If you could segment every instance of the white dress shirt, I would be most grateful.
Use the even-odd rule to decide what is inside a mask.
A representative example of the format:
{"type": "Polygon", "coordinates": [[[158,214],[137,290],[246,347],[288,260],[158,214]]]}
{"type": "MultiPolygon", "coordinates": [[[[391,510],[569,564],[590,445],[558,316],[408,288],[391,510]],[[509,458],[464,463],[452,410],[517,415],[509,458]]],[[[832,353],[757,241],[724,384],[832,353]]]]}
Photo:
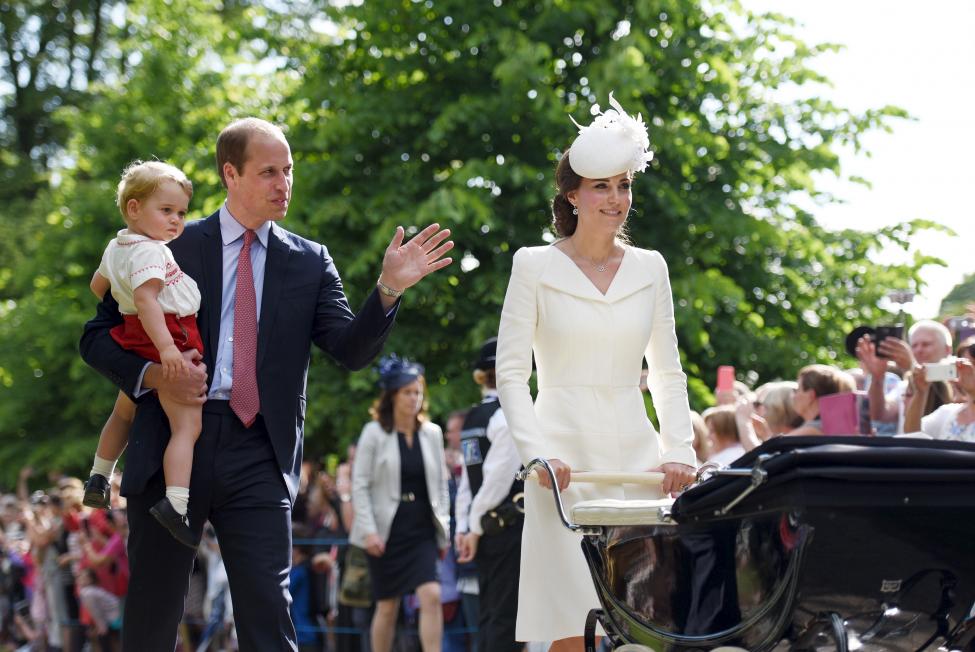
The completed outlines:
{"type": "MultiPolygon", "coordinates": [[[[207,398],[229,400],[233,377],[233,340],[238,258],[243,245],[244,235],[247,229],[237,221],[225,204],[221,207],[219,217],[220,221],[222,244],[222,294],[219,336],[212,375],[212,381],[207,398]]],[[[271,221],[267,221],[255,230],[256,237],[250,248],[250,254],[259,328],[269,233],[271,229],[271,221]]]]}
{"type": "MultiPolygon", "coordinates": [[[[483,534],[480,523],[483,515],[500,504],[510,491],[515,477],[521,466],[521,461],[502,409],[498,408],[490,418],[486,431],[486,435],[491,444],[482,466],[483,482],[476,495],[472,497],[466,465],[463,467],[462,476],[455,501],[455,514],[458,532],[472,532],[479,535],[483,534]]],[[[482,403],[498,400],[497,390],[485,390],[482,403]]]]}

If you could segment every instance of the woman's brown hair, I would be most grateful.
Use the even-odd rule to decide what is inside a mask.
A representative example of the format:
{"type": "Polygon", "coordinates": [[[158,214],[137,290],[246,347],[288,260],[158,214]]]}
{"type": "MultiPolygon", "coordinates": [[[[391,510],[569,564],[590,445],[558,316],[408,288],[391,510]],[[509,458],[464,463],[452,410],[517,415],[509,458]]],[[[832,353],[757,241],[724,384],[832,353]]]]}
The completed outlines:
{"type": "Polygon", "coordinates": [[[961,358],[966,357],[966,354],[972,358],[975,358],[975,336],[968,336],[961,341],[958,345],[955,353],[956,357],[961,358]]]}
{"type": "Polygon", "coordinates": [[[803,423],[804,419],[796,413],[792,401],[793,392],[798,386],[794,380],[768,383],[758,390],[761,396],[761,402],[765,409],[764,417],[770,429],[775,433],[788,432],[798,427],[803,423]]]}
{"type": "Polygon", "coordinates": [[[578,215],[573,213],[574,207],[567,197],[567,193],[579,188],[583,178],[574,172],[569,164],[568,148],[566,149],[557,166],[555,176],[557,193],[552,202],[552,210],[553,218],[552,223],[557,235],[563,239],[574,234],[578,221],[578,215]]]}
{"type": "MultiPolygon", "coordinates": [[[[942,381],[935,381],[930,383],[926,401],[922,409],[922,416],[927,416],[943,405],[954,402],[956,397],[954,389],[949,383],[942,381]]],[[[907,372],[904,377],[908,384],[909,391],[916,396],[916,389],[913,378],[914,374],[913,370],[907,372]]]]}
{"type": "Polygon", "coordinates": [[[813,391],[817,399],[823,396],[844,392],[851,392],[856,390],[855,383],[850,375],[835,367],[819,364],[813,364],[802,368],[798,375],[798,384],[800,389],[813,391]]]}
{"type": "Polygon", "coordinates": [[[716,438],[721,441],[732,441],[736,442],[740,441],[740,437],[735,416],[736,412],[734,406],[718,406],[706,410],[703,415],[704,420],[708,427],[713,430],[716,438]]]}
{"type": "MultiPolygon", "coordinates": [[[[369,411],[372,418],[378,422],[386,433],[394,433],[393,407],[394,397],[403,387],[399,387],[394,389],[384,390],[380,396],[374,402],[369,411]]],[[[416,417],[415,430],[418,431],[423,423],[429,420],[428,412],[429,408],[425,378],[421,375],[417,377],[424,397],[423,403],[419,412],[416,417]]]]}

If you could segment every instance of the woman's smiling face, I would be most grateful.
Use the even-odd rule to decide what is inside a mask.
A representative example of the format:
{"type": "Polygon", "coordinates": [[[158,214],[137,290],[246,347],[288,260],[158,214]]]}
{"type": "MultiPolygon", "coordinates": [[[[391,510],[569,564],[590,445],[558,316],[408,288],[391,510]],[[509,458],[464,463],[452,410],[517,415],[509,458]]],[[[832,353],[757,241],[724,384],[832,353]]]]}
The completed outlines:
{"type": "Polygon", "coordinates": [[[615,232],[622,226],[628,216],[632,201],[632,193],[631,188],[632,178],[630,173],[626,172],[609,178],[601,179],[593,179],[583,178],[579,187],[566,195],[578,211],[579,225],[586,229],[606,229],[615,232]]]}

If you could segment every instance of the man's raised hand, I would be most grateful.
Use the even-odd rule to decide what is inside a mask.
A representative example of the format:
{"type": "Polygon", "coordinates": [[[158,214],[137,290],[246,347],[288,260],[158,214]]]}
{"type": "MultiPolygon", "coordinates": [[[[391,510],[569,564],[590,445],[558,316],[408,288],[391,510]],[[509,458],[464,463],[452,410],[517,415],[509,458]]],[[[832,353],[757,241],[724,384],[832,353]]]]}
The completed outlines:
{"type": "Polygon", "coordinates": [[[405,232],[403,227],[397,227],[396,232],[384,255],[380,283],[392,290],[401,292],[414,285],[427,275],[451,264],[452,258],[443,256],[454,247],[453,241],[445,241],[451,234],[449,229],[440,229],[439,224],[434,223],[426,227],[405,243],[405,232]]]}

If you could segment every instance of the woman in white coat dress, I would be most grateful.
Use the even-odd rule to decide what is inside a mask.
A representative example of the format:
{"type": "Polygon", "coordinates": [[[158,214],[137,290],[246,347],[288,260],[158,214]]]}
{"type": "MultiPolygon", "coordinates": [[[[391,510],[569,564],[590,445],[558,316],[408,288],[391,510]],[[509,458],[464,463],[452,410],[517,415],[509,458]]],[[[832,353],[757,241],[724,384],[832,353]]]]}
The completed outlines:
{"type": "MultiPolygon", "coordinates": [[[[666,263],[659,253],[629,246],[622,232],[633,200],[630,188],[634,172],[643,170],[652,156],[642,119],[628,116],[610,94],[611,109],[599,115],[591,126],[583,128],[556,170],[557,194],[553,201],[554,226],[561,239],[549,246],[523,248],[516,253],[501,318],[496,369],[500,398],[522,460],[546,457],[554,467],[567,509],[577,501],[595,498],[645,499],[675,492],[694,480],[695,458],[686,385],[678,354],[671,292],[666,263]],[[572,471],[664,471],[665,479],[660,491],[632,486],[568,485],[572,471]],[[640,389],[642,360],[645,356],[649,365],[648,382],[663,433],[658,435],[648,418],[640,389]],[[533,351],[537,370],[538,393],[533,403],[529,388],[533,351]]],[[[554,641],[552,651],[581,650],[584,622],[589,610],[600,606],[576,536],[563,528],[555,510],[547,477],[527,484],[517,634],[518,641],[554,641]]]]}

